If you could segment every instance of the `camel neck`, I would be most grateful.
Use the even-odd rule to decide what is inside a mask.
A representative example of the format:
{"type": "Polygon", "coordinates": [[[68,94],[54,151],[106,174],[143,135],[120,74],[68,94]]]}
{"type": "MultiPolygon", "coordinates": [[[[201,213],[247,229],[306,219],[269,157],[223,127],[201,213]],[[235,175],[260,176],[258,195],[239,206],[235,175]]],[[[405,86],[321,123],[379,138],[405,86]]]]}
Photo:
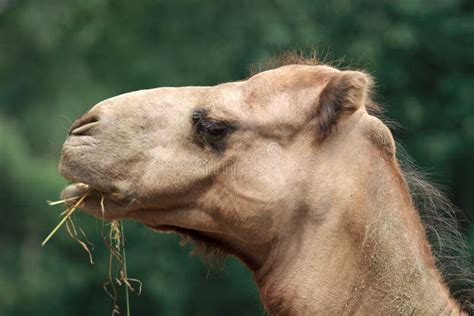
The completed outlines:
{"type": "Polygon", "coordinates": [[[295,225],[280,238],[266,264],[255,276],[263,302],[270,313],[282,315],[351,314],[459,314],[456,303],[449,298],[448,290],[443,284],[433,262],[431,251],[418,215],[412,205],[403,179],[395,165],[394,172],[379,175],[375,167],[360,185],[368,190],[348,192],[344,195],[318,197],[318,205],[326,205],[325,210],[309,208],[308,214],[315,214],[295,225]],[[332,203],[336,198],[339,203],[332,203]]]}

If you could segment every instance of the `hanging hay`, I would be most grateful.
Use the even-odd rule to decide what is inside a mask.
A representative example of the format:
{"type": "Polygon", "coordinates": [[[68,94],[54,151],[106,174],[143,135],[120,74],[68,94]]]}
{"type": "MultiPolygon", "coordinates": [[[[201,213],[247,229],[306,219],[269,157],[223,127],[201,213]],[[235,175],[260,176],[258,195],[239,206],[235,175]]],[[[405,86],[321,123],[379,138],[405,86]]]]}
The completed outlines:
{"type": "MultiPolygon", "coordinates": [[[[112,316],[120,314],[120,309],[117,303],[118,295],[116,285],[120,286],[125,285],[126,315],[130,316],[130,308],[129,291],[133,292],[137,291],[137,295],[141,295],[142,282],[137,279],[128,278],[125,247],[125,239],[123,225],[122,221],[114,220],[109,223],[109,230],[107,234],[102,236],[105,244],[110,251],[109,262],[108,281],[104,282],[103,287],[106,293],[109,295],[113,302],[112,316]],[[136,283],[136,289],[131,285],[136,283]]],[[[60,221],[43,241],[42,246],[44,247],[49,240],[54,236],[61,226],[65,225],[70,237],[80,244],[83,249],[88,253],[90,264],[94,264],[91,249],[94,250],[94,246],[87,238],[86,234],[78,225],[74,223],[72,215],[92,191],[88,191],[84,195],[56,201],[46,201],[51,206],[63,204],[74,201],[77,201],[60,214],[62,217],[60,221]]],[[[102,196],[100,203],[102,215],[105,215],[104,197],[102,196]]]]}
{"type": "MultiPolygon", "coordinates": [[[[120,314],[120,309],[117,303],[118,294],[117,292],[116,285],[120,286],[125,285],[126,315],[130,315],[129,292],[130,291],[134,292],[136,290],[132,285],[132,283],[136,283],[138,287],[137,295],[141,295],[142,282],[137,279],[129,278],[127,272],[127,266],[125,246],[125,239],[123,225],[121,221],[114,220],[109,224],[110,228],[107,236],[104,236],[104,244],[108,247],[110,255],[109,256],[109,266],[108,281],[104,282],[103,287],[106,293],[109,295],[113,302],[113,307],[112,316],[120,314]],[[114,277],[114,267],[116,268],[117,272],[114,277]]],[[[103,207],[103,200],[101,203],[101,207],[103,207]]]]}

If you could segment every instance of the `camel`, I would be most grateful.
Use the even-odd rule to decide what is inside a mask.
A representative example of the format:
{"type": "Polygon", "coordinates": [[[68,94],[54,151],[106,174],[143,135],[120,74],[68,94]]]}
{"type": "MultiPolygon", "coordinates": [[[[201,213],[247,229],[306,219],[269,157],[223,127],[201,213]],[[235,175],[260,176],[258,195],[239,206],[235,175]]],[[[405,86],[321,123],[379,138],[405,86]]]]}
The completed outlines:
{"type": "Polygon", "coordinates": [[[373,80],[367,73],[357,70],[340,70],[325,64],[292,59],[289,63],[257,73],[244,80],[211,86],[167,87],[131,92],[100,102],[72,125],[63,147],[60,165],[60,173],[73,183],[63,190],[63,198],[78,196],[93,188],[95,193],[89,195],[82,206],[83,210],[101,219],[133,219],[159,232],[174,232],[188,237],[209,249],[237,257],[251,270],[265,308],[271,315],[467,315],[467,302],[463,305],[452,296],[436,264],[423,224],[397,157],[397,146],[387,125],[376,115],[377,105],[371,100],[373,80]],[[100,209],[101,196],[105,202],[105,214],[100,209]]]}

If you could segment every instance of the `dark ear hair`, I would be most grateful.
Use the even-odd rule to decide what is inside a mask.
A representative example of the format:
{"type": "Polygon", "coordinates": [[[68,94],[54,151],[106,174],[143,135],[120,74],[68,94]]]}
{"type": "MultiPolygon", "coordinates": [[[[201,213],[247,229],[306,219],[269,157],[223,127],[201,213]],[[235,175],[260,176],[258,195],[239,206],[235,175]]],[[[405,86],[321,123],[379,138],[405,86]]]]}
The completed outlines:
{"type": "Polygon", "coordinates": [[[360,107],[365,106],[372,83],[370,76],[362,72],[356,71],[342,71],[333,76],[320,94],[315,116],[316,122],[316,131],[318,140],[322,141],[330,135],[340,116],[345,113],[352,113],[360,107]]]}

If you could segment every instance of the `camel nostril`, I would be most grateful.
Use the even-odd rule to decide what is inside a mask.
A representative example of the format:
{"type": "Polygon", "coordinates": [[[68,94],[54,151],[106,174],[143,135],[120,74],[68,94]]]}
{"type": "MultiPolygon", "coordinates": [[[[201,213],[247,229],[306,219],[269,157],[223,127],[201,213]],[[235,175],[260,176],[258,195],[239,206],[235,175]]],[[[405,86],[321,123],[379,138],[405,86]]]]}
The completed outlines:
{"type": "Polygon", "coordinates": [[[82,135],[88,130],[94,126],[98,124],[98,122],[92,122],[80,126],[70,131],[70,135],[82,135]]]}
{"type": "Polygon", "coordinates": [[[99,119],[98,116],[94,115],[89,115],[91,116],[84,116],[79,119],[75,122],[74,122],[69,131],[70,136],[71,135],[85,135],[86,132],[99,123],[99,119]]]}

